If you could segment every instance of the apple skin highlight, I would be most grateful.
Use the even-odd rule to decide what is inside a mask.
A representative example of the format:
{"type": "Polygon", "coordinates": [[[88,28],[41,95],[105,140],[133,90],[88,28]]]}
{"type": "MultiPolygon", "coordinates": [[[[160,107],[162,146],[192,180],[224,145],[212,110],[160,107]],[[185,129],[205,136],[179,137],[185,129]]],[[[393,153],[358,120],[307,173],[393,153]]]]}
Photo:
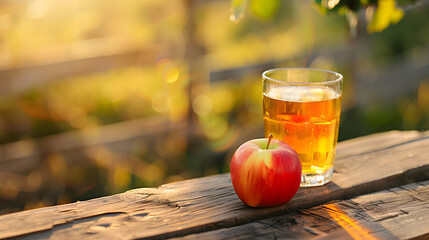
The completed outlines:
{"type": "Polygon", "coordinates": [[[247,205],[253,207],[265,207],[282,205],[286,203],[295,195],[299,188],[301,179],[302,167],[298,154],[287,144],[277,139],[272,139],[267,150],[268,138],[251,140],[241,145],[236,151],[231,162],[231,178],[233,186],[239,198],[247,205]]]}

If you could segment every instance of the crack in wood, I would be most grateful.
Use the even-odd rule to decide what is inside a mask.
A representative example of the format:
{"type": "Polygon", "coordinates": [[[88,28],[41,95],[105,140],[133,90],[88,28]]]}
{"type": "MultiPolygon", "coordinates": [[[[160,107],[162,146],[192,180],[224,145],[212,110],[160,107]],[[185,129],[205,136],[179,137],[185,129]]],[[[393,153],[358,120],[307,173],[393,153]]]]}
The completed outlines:
{"type": "Polygon", "coordinates": [[[319,236],[319,234],[313,229],[309,227],[303,226],[304,229],[310,233],[314,235],[319,236]]]}
{"type": "Polygon", "coordinates": [[[389,214],[386,216],[375,220],[375,222],[381,222],[386,220],[389,219],[395,218],[399,216],[407,214],[407,213],[404,212],[400,210],[398,210],[402,212],[397,213],[393,213],[389,214]]]}
{"type": "Polygon", "coordinates": [[[275,225],[277,224],[276,222],[272,224],[271,224],[267,222],[261,221],[257,220],[259,221],[254,221],[263,225],[265,225],[272,228],[279,230],[277,231],[285,232],[285,230],[275,225]]]}
{"type": "Polygon", "coordinates": [[[59,212],[62,213],[77,213],[78,211],[78,210],[74,208],[75,209],[60,209],[59,212]]]}
{"type": "Polygon", "coordinates": [[[165,205],[172,208],[177,208],[177,209],[181,208],[181,205],[180,205],[173,201],[168,200],[170,199],[158,198],[160,199],[155,199],[150,202],[153,203],[158,204],[165,205]]]}
{"type": "Polygon", "coordinates": [[[139,213],[130,215],[133,217],[137,217],[135,216],[140,217],[144,217],[150,214],[146,212],[142,213],[139,213]]]}
{"type": "Polygon", "coordinates": [[[338,214],[343,214],[343,212],[341,210],[333,208],[331,206],[332,203],[328,203],[319,207],[321,207],[321,208],[326,210],[330,212],[332,212],[338,214]]]}
{"type": "MultiPolygon", "coordinates": [[[[310,212],[305,210],[301,211],[297,211],[300,212],[304,214],[309,215],[310,215],[314,216],[322,221],[325,221],[329,220],[329,217],[324,216],[316,213],[314,211],[310,212]]],[[[317,206],[319,207],[314,207],[317,208],[321,208],[321,206],[317,206]]]]}
{"type": "Polygon", "coordinates": [[[386,191],[396,194],[398,194],[396,190],[395,192],[393,189],[387,189],[386,191]]]}
{"type": "Polygon", "coordinates": [[[405,214],[409,214],[410,213],[404,210],[401,209],[399,210],[405,214]]]}
{"type": "Polygon", "coordinates": [[[416,201],[427,202],[427,198],[425,199],[421,199],[411,194],[410,193],[410,197],[414,200],[416,201]]]}

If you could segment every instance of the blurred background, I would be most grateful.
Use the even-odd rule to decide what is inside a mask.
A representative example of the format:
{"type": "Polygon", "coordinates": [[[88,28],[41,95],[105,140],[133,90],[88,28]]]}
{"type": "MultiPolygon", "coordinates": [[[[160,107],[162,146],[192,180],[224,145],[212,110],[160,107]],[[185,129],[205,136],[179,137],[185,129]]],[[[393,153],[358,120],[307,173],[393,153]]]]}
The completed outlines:
{"type": "Polygon", "coordinates": [[[313,67],[336,71],[344,74],[344,89],[339,141],[389,130],[429,130],[429,1],[397,1],[399,9],[385,7],[384,12],[377,13],[378,8],[370,7],[349,11],[336,7],[340,1],[264,0],[235,1],[223,0],[130,0],[126,1],[106,0],[0,0],[0,214],[98,197],[122,192],[136,187],[152,187],[173,181],[229,172],[229,163],[235,148],[248,139],[263,137],[261,73],[270,67],[313,67]]]}

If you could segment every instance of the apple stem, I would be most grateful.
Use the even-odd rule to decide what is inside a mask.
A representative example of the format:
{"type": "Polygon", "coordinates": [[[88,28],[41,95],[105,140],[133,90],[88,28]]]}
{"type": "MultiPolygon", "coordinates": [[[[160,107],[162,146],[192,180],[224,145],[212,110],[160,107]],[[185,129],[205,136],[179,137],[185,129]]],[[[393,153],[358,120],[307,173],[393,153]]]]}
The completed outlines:
{"type": "Polygon", "coordinates": [[[273,135],[271,134],[270,134],[267,145],[266,149],[268,149],[271,141],[273,139],[273,135]]]}

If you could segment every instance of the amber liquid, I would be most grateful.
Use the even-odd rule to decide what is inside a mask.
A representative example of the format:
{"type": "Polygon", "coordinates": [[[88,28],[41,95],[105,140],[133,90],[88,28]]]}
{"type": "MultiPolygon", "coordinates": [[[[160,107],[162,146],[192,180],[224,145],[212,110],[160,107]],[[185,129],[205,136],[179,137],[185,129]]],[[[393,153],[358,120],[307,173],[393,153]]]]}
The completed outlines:
{"type": "Polygon", "coordinates": [[[264,129],[266,138],[271,134],[274,138],[282,140],[289,144],[299,155],[301,159],[303,174],[321,174],[333,167],[334,163],[336,146],[338,135],[341,106],[341,93],[338,93],[331,89],[322,87],[286,87],[282,86],[271,89],[268,93],[264,93],[263,98],[264,129]]]}

